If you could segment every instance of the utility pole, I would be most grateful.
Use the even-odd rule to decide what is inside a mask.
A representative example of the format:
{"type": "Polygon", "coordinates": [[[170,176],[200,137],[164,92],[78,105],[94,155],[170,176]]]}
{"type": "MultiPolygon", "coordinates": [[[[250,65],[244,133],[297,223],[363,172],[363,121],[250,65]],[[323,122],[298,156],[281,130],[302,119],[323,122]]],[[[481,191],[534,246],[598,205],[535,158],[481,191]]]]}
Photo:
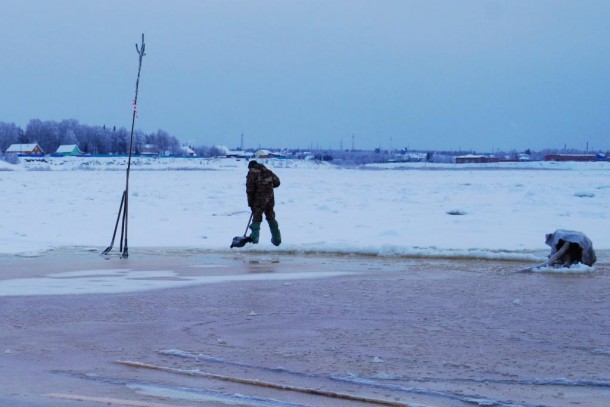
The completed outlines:
{"type": "Polygon", "coordinates": [[[131,130],[128,157],[128,162],[126,172],[126,180],[125,189],[123,193],[115,225],[112,239],[110,244],[102,253],[104,256],[112,250],[114,243],[119,223],[121,220],[121,230],[120,243],[121,259],[128,259],[128,209],[129,187],[129,179],[133,146],[135,121],[138,116],[137,105],[140,76],[143,56],[146,56],[145,51],[144,34],[142,34],[141,41],[141,45],[135,44],[136,49],[139,57],[139,62],[137,74],[137,78],[135,88],[135,96],[132,103],[133,107],[131,130]]]}
{"type": "Polygon", "coordinates": [[[242,132],[241,134],[241,139],[240,146],[240,150],[243,151],[244,145],[244,136],[242,132]]]}

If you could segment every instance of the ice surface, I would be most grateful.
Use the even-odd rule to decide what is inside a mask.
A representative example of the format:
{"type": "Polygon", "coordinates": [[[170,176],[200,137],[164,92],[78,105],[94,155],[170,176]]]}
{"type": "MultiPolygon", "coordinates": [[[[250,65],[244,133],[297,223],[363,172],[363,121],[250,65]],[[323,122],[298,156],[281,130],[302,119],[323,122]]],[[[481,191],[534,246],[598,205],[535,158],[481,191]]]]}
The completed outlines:
{"type": "Polygon", "coordinates": [[[319,278],[348,275],[348,272],[313,272],[275,273],[258,273],[234,275],[198,276],[181,276],[171,270],[137,271],[126,269],[115,269],[113,270],[92,270],[49,274],[44,277],[0,280],[0,296],[56,295],[79,294],[104,294],[133,292],[157,289],[181,287],[193,285],[237,281],[289,280],[319,278]]]}
{"type": "MultiPolygon", "coordinates": [[[[265,223],[261,228],[261,243],[234,250],[263,252],[360,254],[379,256],[409,256],[486,259],[541,260],[548,252],[544,235],[558,229],[580,230],[592,239],[596,251],[610,249],[606,232],[610,227],[610,163],[550,163],[542,162],[478,165],[405,164],[377,165],[348,169],[304,161],[278,160],[266,162],[281,177],[282,185],[276,191],[276,211],[284,243],[278,249],[269,243],[270,233],[265,223]]],[[[103,250],[110,242],[125,182],[123,158],[71,158],[45,158],[45,162],[12,164],[2,163],[0,174],[0,253],[30,255],[62,247],[95,247],[103,250]]],[[[171,248],[228,251],[232,237],[243,234],[248,218],[245,191],[246,161],[193,159],[138,159],[133,162],[129,196],[129,248],[171,248]]]]}

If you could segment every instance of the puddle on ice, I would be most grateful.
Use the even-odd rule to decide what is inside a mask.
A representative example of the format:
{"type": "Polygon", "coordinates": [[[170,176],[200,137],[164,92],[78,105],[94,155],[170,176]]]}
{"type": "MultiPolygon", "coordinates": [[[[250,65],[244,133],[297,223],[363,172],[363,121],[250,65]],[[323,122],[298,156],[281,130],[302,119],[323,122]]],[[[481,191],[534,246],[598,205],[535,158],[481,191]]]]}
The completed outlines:
{"type": "Polygon", "coordinates": [[[181,276],[176,271],[166,270],[137,271],[128,269],[105,269],[103,270],[87,270],[71,272],[53,273],[44,277],[32,278],[10,279],[0,281],[0,296],[66,295],[75,294],[108,294],[145,291],[150,290],[182,287],[202,284],[227,282],[271,280],[287,280],[310,279],[348,275],[353,273],[345,272],[306,272],[284,273],[260,273],[225,275],[199,276],[181,276]]]}
{"type": "Polygon", "coordinates": [[[177,399],[186,400],[194,402],[217,402],[225,405],[238,406],[246,405],[254,407],[307,407],[301,404],[297,404],[259,397],[250,396],[239,394],[232,394],[209,390],[197,390],[185,388],[179,388],[155,385],[141,384],[128,384],[127,387],[139,394],[151,396],[166,399],[177,399]]]}

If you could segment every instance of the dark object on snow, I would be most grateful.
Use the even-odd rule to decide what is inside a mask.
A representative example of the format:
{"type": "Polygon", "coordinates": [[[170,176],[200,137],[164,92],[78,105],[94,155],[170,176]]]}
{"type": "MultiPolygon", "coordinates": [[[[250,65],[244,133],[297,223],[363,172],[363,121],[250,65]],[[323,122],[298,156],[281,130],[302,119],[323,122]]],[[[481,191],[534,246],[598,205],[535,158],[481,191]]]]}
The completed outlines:
{"type": "Polygon", "coordinates": [[[551,253],[546,263],[549,266],[559,266],[568,267],[573,264],[580,263],[591,266],[597,261],[591,240],[583,233],[576,231],[559,229],[552,233],[546,235],[546,244],[551,247],[551,253]]]}
{"type": "Polygon", "coordinates": [[[457,216],[466,215],[466,212],[461,210],[451,210],[446,212],[448,215],[452,215],[457,216]]]}
{"type": "Polygon", "coordinates": [[[246,235],[251,222],[253,217],[253,212],[252,214],[251,212],[250,217],[243,236],[237,236],[233,238],[230,248],[237,247],[242,247],[251,242],[251,238],[247,236],[246,235]]]}
{"type": "Polygon", "coordinates": [[[237,236],[233,238],[230,248],[237,247],[242,247],[251,242],[251,241],[250,237],[244,236],[237,236]]]}
{"type": "Polygon", "coordinates": [[[538,265],[520,270],[520,272],[528,272],[541,267],[569,267],[574,264],[581,263],[591,267],[596,261],[596,256],[592,246],[592,242],[583,232],[559,229],[550,234],[546,234],[546,244],[551,247],[551,253],[546,261],[538,265]]]}

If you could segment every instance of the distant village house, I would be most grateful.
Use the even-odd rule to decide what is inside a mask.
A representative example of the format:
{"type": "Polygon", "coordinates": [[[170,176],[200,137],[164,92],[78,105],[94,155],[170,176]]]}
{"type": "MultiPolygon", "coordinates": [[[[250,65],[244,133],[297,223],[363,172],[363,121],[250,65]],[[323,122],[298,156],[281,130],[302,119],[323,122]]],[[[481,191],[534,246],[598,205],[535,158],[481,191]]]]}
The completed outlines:
{"type": "Polygon", "coordinates": [[[528,161],[528,157],[523,156],[513,157],[497,157],[482,155],[466,154],[468,155],[459,156],[455,158],[455,163],[458,164],[484,163],[496,163],[511,162],[528,161]]]}
{"type": "Polygon", "coordinates": [[[56,151],[55,155],[62,156],[77,156],[83,153],[81,151],[77,144],[73,144],[71,145],[60,145],[56,151]]]}
{"type": "Polygon", "coordinates": [[[592,154],[549,154],[545,156],[545,161],[571,161],[588,162],[604,160],[606,156],[600,156],[592,154]]]}
{"type": "Polygon", "coordinates": [[[259,159],[280,158],[287,158],[286,155],[280,153],[274,152],[272,152],[268,150],[260,149],[262,150],[258,150],[254,153],[254,157],[259,159]]]}
{"type": "Polygon", "coordinates": [[[189,157],[194,157],[197,155],[193,149],[191,147],[187,146],[182,146],[181,150],[182,150],[183,155],[189,157]]]}
{"type": "Polygon", "coordinates": [[[160,154],[159,148],[155,145],[151,144],[145,144],[142,148],[140,155],[145,156],[159,156],[160,154]]]}
{"type": "Polygon", "coordinates": [[[34,143],[35,144],[14,144],[10,145],[6,151],[6,154],[26,155],[30,155],[37,156],[44,155],[44,151],[42,149],[38,144],[34,143]]]}
{"type": "Polygon", "coordinates": [[[239,150],[237,151],[231,150],[225,146],[216,145],[215,148],[222,152],[222,156],[226,157],[227,158],[236,158],[240,159],[244,158],[247,159],[251,157],[253,155],[250,153],[239,150]]]}
{"type": "Polygon", "coordinates": [[[482,155],[477,155],[469,154],[467,155],[459,156],[455,158],[455,162],[458,164],[475,163],[486,163],[495,162],[499,161],[497,159],[482,155]]]}

